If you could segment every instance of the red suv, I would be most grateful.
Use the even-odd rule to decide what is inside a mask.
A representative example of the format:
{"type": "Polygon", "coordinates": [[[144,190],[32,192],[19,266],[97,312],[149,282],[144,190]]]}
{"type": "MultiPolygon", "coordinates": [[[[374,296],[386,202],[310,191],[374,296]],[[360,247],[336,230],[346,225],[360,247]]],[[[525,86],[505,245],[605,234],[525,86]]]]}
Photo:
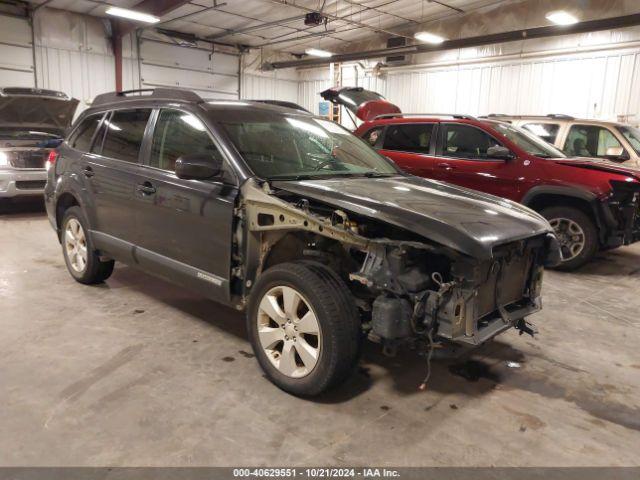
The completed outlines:
{"type": "Polygon", "coordinates": [[[559,268],[567,270],[578,268],[591,259],[598,250],[613,248],[640,240],[640,171],[600,159],[569,157],[556,148],[530,133],[507,123],[489,119],[479,119],[464,115],[426,114],[401,114],[398,107],[383,99],[379,94],[358,88],[329,89],[321,93],[323,98],[341,105],[365,122],[356,130],[356,134],[409,173],[478,190],[520,202],[538,212],[550,222],[561,244],[563,261],[559,268]]]}

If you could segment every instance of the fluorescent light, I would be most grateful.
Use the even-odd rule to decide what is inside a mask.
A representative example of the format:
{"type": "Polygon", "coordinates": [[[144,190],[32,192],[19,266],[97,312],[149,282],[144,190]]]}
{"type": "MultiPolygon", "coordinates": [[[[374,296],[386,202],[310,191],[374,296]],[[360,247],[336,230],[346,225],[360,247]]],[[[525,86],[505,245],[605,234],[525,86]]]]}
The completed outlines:
{"type": "Polygon", "coordinates": [[[435,34],[427,32],[419,32],[414,35],[414,38],[422,42],[433,44],[440,44],[444,42],[445,38],[435,34]]]}
{"type": "Polygon", "coordinates": [[[4,152],[0,151],[0,166],[8,166],[9,162],[8,159],[8,155],[4,152]]]}
{"type": "Polygon", "coordinates": [[[327,58],[333,56],[333,53],[324,50],[312,48],[310,48],[304,51],[307,55],[327,58]]]}
{"type": "Polygon", "coordinates": [[[148,14],[132,10],[116,7],[110,7],[106,10],[106,14],[120,17],[132,20],[149,23],[156,23],[160,21],[158,17],[148,14]]]}
{"type": "Polygon", "coordinates": [[[579,21],[576,17],[565,11],[559,10],[560,11],[555,11],[547,13],[546,18],[550,21],[558,25],[571,25],[577,23],[579,21]]]}

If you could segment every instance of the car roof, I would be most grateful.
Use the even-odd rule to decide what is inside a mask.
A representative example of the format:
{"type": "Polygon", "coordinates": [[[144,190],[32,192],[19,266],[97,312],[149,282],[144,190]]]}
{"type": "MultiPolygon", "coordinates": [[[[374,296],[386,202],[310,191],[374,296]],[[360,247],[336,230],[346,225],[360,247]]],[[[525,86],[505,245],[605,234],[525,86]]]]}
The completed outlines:
{"type": "Polygon", "coordinates": [[[577,123],[589,125],[623,126],[623,122],[603,120],[578,118],[566,115],[549,115],[545,116],[527,115],[516,115],[512,116],[506,115],[493,115],[485,117],[487,120],[500,121],[511,121],[515,120],[522,121],[536,121],[546,123],[577,123]]]}

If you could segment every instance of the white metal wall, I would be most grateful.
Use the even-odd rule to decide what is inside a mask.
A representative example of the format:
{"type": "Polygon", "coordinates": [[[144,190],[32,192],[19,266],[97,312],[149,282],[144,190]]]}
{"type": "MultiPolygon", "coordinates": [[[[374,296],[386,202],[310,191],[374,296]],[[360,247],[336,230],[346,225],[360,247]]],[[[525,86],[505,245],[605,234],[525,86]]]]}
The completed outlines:
{"type": "Polygon", "coordinates": [[[26,19],[4,15],[0,15],[0,86],[24,86],[31,87],[35,86],[32,44],[32,32],[30,22],[26,19]]]}
{"type": "MultiPolygon", "coordinates": [[[[358,68],[355,75],[353,65],[343,66],[343,85],[362,86],[379,92],[406,112],[452,112],[478,115],[491,113],[524,114],[564,113],[589,118],[616,119],[620,117],[636,123],[640,120],[640,28],[626,29],[622,38],[617,31],[610,32],[611,41],[603,35],[585,35],[573,38],[563,37],[544,40],[544,49],[536,50],[541,45],[525,45],[491,46],[491,50],[506,53],[488,57],[485,51],[468,51],[443,52],[440,58],[433,58],[421,65],[391,68],[378,75],[371,69],[358,68]]],[[[317,112],[318,92],[330,85],[329,68],[300,71],[299,103],[317,112]]]]}
{"type": "Polygon", "coordinates": [[[88,106],[95,95],[115,89],[115,61],[105,27],[100,19],[53,9],[43,8],[37,12],[34,22],[36,69],[38,87],[62,91],[79,100],[78,113],[88,106]]]}
{"type": "Polygon", "coordinates": [[[297,103],[298,99],[298,81],[267,76],[248,74],[244,74],[242,78],[242,99],[263,99],[288,101],[297,103]]]}
{"type": "Polygon", "coordinates": [[[237,99],[239,95],[239,56],[213,52],[203,48],[194,48],[168,44],[157,40],[142,38],[140,42],[140,57],[141,81],[142,87],[177,87],[190,89],[207,98],[232,99],[237,99]]]}

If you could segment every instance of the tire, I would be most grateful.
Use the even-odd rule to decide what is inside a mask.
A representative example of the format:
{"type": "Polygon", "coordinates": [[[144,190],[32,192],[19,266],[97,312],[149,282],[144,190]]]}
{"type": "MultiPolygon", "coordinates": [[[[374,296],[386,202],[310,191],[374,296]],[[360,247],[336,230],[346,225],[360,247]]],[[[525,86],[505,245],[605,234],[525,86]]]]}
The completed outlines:
{"type": "Polygon", "coordinates": [[[598,234],[597,229],[593,221],[585,213],[575,207],[556,206],[547,208],[540,212],[542,216],[546,218],[554,228],[557,237],[560,242],[563,255],[563,260],[561,264],[554,268],[558,270],[571,271],[579,268],[591,260],[597,252],[599,247],[598,234]],[[582,248],[574,250],[576,243],[582,243],[582,248]],[[573,242],[574,238],[581,238],[581,241],[573,242]],[[567,261],[564,257],[568,257],[567,261]]]}
{"type": "MultiPolygon", "coordinates": [[[[353,297],[344,282],[331,270],[323,265],[310,262],[292,262],[273,266],[263,273],[258,279],[251,294],[247,311],[247,329],[256,358],[269,379],[278,387],[291,394],[304,397],[315,396],[343,382],[352,373],[359,354],[361,324],[353,297]],[[299,296],[298,309],[284,308],[285,297],[291,299],[293,294],[299,296]],[[278,308],[270,309],[275,300],[278,308]],[[314,327],[310,321],[313,317],[316,322],[314,327]],[[304,352],[315,352],[315,364],[313,355],[304,352]],[[316,328],[317,334],[310,333],[316,328]]],[[[290,305],[297,304],[293,300],[290,305]]]]}
{"type": "Polygon", "coordinates": [[[80,207],[74,206],[66,210],[63,217],[60,238],[65,261],[68,271],[75,280],[83,284],[98,284],[109,278],[113,271],[115,261],[101,261],[93,246],[91,237],[88,233],[88,224],[80,207]]]}

